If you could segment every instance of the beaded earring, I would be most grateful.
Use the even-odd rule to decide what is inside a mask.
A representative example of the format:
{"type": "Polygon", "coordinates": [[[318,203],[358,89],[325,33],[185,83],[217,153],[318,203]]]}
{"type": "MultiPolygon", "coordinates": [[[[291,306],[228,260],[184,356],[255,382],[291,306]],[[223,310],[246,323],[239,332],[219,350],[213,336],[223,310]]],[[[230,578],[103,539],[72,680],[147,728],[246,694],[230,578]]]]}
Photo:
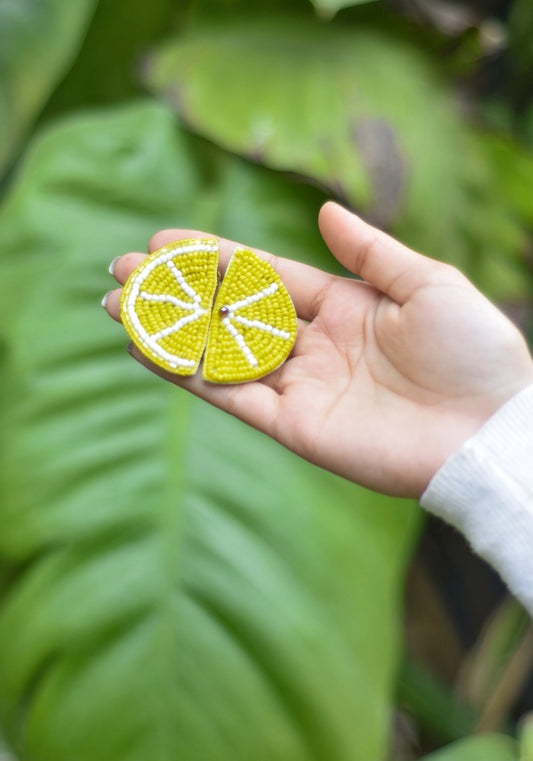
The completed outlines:
{"type": "Polygon", "coordinates": [[[239,383],[260,378],[278,368],[289,355],[296,337],[297,325],[295,308],[283,283],[272,266],[248,249],[236,248],[217,293],[218,242],[213,239],[176,241],[151,254],[131,274],[123,289],[121,300],[121,318],[127,332],[143,354],[158,366],[178,375],[194,375],[205,352],[202,377],[214,383],[239,383]]]}

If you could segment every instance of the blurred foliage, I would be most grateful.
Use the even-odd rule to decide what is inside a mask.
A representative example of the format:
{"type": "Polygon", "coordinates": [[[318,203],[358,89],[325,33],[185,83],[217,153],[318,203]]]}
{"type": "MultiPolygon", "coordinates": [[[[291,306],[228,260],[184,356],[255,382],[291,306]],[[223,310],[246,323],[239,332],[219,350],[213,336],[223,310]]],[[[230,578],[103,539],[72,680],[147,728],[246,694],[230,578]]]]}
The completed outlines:
{"type": "Polygon", "coordinates": [[[317,206],[316,190],[296,194],[283,178],[218,153],[177,129],[167,108],[148,105],[66,121],[35,143],[19,181],[0,218],[0,244],[5,292],[1,312],[6,347],[4,437],[2,556],[17,570],[0,612],[0,705],[8,737],[23,758],[78,759],[212,758],[250,759],[258,742],[268,759],[308,759],[311,745],[314,758],[382,757],[393,672],[399,645],[397,605],[401,577],[417,520],[411,507],[373,495],[293,457],[257,433],[132,366],[123,349],[123,332],[94,307],[106,285],[105,266],[117,250],[141,248],[152,231],[168,224],[206,223],[229,237],[238,235],[323,265],[328,255],[310,226],[307,205],[317,206]],[[27,283],[23,300],[17,295],[20,282],[27,283]]]}
{"type": "Polygon", "coordinates": [[[0,175],[17,149],[30,124],[49,97],[61,76],[68,67],[83,40],[85,30],[97,0],[79,0],[75,3],[66,4],[60,0],[1,0],[0,5],[0,175]]]}
{"type": "Polygon", "coordinates": [[[334,16],[337,11],[343,8],[364,4],[370,2],[374,2],[377,0],[311,0],[312,3],[320,16],[327,18],[334,16]]]}
{"type": "MultiPolygon", "coordinates": [[[[0,172],[4,172],[0,228],[1,519],[0,552],[0,722],[8,744],[20,761],[204,761],[383,761],[388,754],[395,761],[529,761],[532,744],[523,696],[533,664],[531,623],[514,603],[503,601],[470,646],[453,645],[457,660],[445,670],[419,639],[400,669],[402,583],[420,524],[415,506],[372,494],[308,465],[243,425],[151,377],[125,355],[123,335],[95,306],[109,285],[106,263],[125,250],[144,250],[147,238],[158,228],[180,226],[204,230],[339,272],[316,232],[316,212],[327,195],[336,197],[418,248],[462,267],[491,297],[531,315],[533,136],[531,13],[529,0],[449,3],[445,0],[195,0],[99,0],[66,4],[51,0],[0,0],[0,172]],[[410,734],[392,733],[390,716],[395,711],[409,714],[410,734]]],[[[445,651],[455,629],[437,592],[431,589],[432,636],[445,651]]]]}
{"type": "Polygon", "coordinates": [[[457,681],[457,693],[477,715],[476,730],[490,731],[501,726],[523,688],[533,667],[533,626],[528,616],[518,603],[507,598],[493,614],[481,634],[475,646],[463,662],[457,681]]]}
{"type": "Polygon", "coordinates": [[[194,29],[163,45],[149,60],[145,80],[154,91],[170,98],[186,125],[227,149],[277,169],[294,172],[315,181],[376,222],[386,226],[416,248],[452,262],[464,269],[493,297],[510,298],[524,295],[529,287],[520,253],[526,245],[527,225],[533,221],[530,193],[533,165],[529,155],[528,180],[523,188],[507,178],[514,165],[523,161],[525,152],[512,142],[501,148],[509,154],[506,161],[495,160],[493,145],[466,122],[454,104],[452,91],[439,74],[438,61],[420,48],[405,27],[381,13],[351,25],[341,21],[324,26],[304,13],[292,18],[282,13],[213,22],[199,14],[194,29]],[[499,187],[512,183],[516,193],[506,196],[499,187]],[[427,192],[438,181],[438,190],[427,192]]]}
{"type": "Polygon", "coordinates": [[[62,112],[91,105],[115,104],[135,96],[139,91],[137,80],[142,64],[142,58],[148,51],[149,46],[166,34],[179,29],[188,5],[187,0],[177,3],[172,0],[123,0],[99,0],[83,46],[66,79],[60,83],[50,99],[45,111],[45,118],[62,112]]]}
{"type": "Polygon", "coordinates": [[[459,742],[427,757],[424,761],[516,761],[518,748],[516,743],[507,737],[495,735],[484,735],[459,742]]]}
{"type": "Polygon", "coordinates": [[[521,731],[520,744],[520,757],[519,761],[533,761],[533,716],[529,715],[523,720],[521,731]]]}
{"type": "Polygon", "coordinates": [[[519,78],[516,86],[533,88],[531,77],[533,69],[533,10],[529,0],[516,0],[510,8],[509,29],[509,51],[513,72],[519,78]]]}

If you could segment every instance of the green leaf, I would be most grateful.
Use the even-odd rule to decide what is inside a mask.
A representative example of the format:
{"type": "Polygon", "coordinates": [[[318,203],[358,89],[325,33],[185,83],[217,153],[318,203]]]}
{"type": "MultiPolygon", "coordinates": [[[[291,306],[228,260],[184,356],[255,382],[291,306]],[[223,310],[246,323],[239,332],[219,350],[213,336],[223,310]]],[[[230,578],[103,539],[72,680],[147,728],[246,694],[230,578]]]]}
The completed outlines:
{"type": "Polygon", "coordinates": [[[45,116],[49,117],[76,107],[114,103],[139,93],[137,72],[147,51],[148,46],[163,35],[176,30],[186,13],[189,2],[185,0],[177,6],[174,0],[132,0],[99,0],[96,10],[80,53],[73,66],[52,97],[45,112],[45,116]]]}
{"type": "Polygon", "coordinates": [[[0,761],[17,761],[10,751],[6,746],[2,737],[0,735],[0,761]]]}
{"type": "Polygon", "coordinates": [[[367,4],[371,2],[375,2],[378,0],[311,0],[312,3],[317,10],[320,16],[327,18],[334,16],[340,9],[350,7],[367,4]]]}
{"type": "Polygon", "coordinates": [[[274,13],[265,18],[258,16],[210,24],[207,17],[183,35],[164,44],[153,55],[145,73],[149,88],[171,100],[186,125],[227,149],[274,168],[299,173],[323,187],[417,249],[460,266],[495,298],[524,296],[530,286],[521,254],[528,234],[527,226],[504,198],[500,207],[492,182],[499,179],[479,136],[463,120],[451,91],[442,80],[437,61],[431,57],[384,14],[373,14],[372,22],[324,24],[288,14],[274,13]]]}
{"type": "Polygon", "coordinates": [[[177,106],[187,124],[225,147],[277,169],[296,171],[331,186],[340,185],[346,193],[368,199],[369,189],[363,165],[354,148],[356,120],[345,119],[345,108],[341,100],[352,101],[352,85],[347,82],[348,70],[341,83],[335,79],[341,60],[362,63],[371,52],[376,39],[362,40],[362,47],[353,44],[349,34],[313,23],[301,16],[270,14],[269,18],[237,19],[223,23],[197,25],[197,31],[182,35],[163,46],[152,57],[146,72],[146,80],[155,91],[167,94],[177,106]]]}
{"type": "Polygon", "coordinates": [[[524,76],[525,81],[530,83],[531,77],[531,69],[533,65],[533,10],[529,0],[515,0],[511,5],[509,21],[509,43],[510,55],[516,74],[524,76]]]}
{"type": "Polygon", "coordinates": [[[462,237],[465,252],[464,267],[470,276],[480,287],[494,298],[504,300],[528,299],[532,290],[531,270],[527,263],[528,253],[532,243],[533,215],[530,199],[533,182],[533,153],[523,146],[507,137],[482,131],[471,130],[469,137],[468,167],[469,175],[464,181],[465,206],[469,217],[458,220],[458,232],[462,237]]]}
{"type": "Polygon", "coordinates": [[[522,721],[520,736],[520,756],[519,761],[533,761],[533,717],[531,714],[527,714],[522,721]]]}
{"type": "Polygon", "coordinates": [[[0,176],[12,158],[29,126],[40,110],[56,84],[71,62],[77,50],[97,0],[81,0],[66,3],[61,0],[1,0],[0,5],[0,176]]]}
{"type": "Polygon", "coordinates": [[[400,643],[399,618],[402,576],[419,519],[414,505],[368,493],[291,455],[265,437],[147,373],[125,354],[125,334],[99,307],[99,298],[112,285],[104,270],[111,259],[125,250],[143,250],[149,235],[165,225],[196,227],[317,263],[330,261],[316,233],[315,216],[322,194],[217,151],[174,127],[173,116],[163,107],[144,105],[75,119],[56,127],[36,142],[0,218],[1,434],[2,438],[0,563],[3,570],[0,606],[0,715],[7,737],[23,761],[251,761],[380,761],[386,752],[393,681],[400,643]]]}
{"type": "Polygon", "coordinates": [[[509,597],[504,599],[492,613],[474,647],[462,664],[458,690],[462,699],[475,710],[478,716],[478,727],[484,722],[481,718],[483,709],[489,709],[489,718],[493,727],[500,725],[523,689],[523,683],[526,676],[513,662],[528,635],[530,616],[517,601],[509,597]],[[510,668],[513,676],[506,673],[510,668]],[[497,706],[491,705],[496,700],[497,706]]]}
{"type": "Polygon", "coordinates": [[[409,715],[416,719],[416,725],[432,737],[440,742],[450,742],[471,733],[476,725],[477,716],[470,706],[461,700],[453,693],[452,689],[422,664],[411,658],[405,658],[399,677],[398,700],[401,706],[406,709],[409,715]]]}
{"type": "Polygon", "coordinates": [[[423,761],[518,761],[517,748],[516,742],[509,737],[502,735],[482,735],[472,737],[456,743],[428,756],[424,757],[423,761]]]}

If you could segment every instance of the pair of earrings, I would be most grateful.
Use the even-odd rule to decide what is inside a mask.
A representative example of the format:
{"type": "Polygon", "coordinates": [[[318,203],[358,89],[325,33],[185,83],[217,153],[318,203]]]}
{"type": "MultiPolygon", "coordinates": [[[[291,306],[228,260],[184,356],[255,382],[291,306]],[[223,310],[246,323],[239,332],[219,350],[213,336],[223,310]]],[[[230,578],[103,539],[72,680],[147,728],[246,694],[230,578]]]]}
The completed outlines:
{"type": "Polygon", "coordinates": [[[203,378],[214,383],[238,383],[255,380],[271,372],[281,365],[289,355],[296,337],[297,327],[296,312],[287,290],[273,267],[250,250],[241,248],[235,250],[218,291],[218,242],[213,239],[196,239],[173,242],[153,253],[132,272],[123,289],[121,300],[121,319],[128,333],[141,352],[154,363],[168,371],[180,375],[195,375],[203,356],[203,378]]]}

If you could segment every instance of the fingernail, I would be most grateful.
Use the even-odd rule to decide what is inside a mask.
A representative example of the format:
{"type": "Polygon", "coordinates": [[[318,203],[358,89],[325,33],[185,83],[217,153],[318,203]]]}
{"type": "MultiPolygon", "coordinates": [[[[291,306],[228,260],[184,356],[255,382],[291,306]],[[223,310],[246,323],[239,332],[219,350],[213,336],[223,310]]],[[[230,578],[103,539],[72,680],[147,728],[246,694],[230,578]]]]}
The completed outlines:
{"type": "Polygon", "coordinates": [[[114,276],[114,272],[115,266],[120,256],[116,256],[110,264],[108,268],[108,271],[110,275],[114,276]]]}
{"type": "Polygon", "coordinates": [[[126,348],[127,352],[132,356],[133,356],[133,342],[130,341],[127,345],[126,348]]]}
{"type": "Polygon", "coordinates": [[[105,310],[107,302],[108,298],[112,291],[108,291],[103,297],[101,301],[101,305],[105,310]]]}

